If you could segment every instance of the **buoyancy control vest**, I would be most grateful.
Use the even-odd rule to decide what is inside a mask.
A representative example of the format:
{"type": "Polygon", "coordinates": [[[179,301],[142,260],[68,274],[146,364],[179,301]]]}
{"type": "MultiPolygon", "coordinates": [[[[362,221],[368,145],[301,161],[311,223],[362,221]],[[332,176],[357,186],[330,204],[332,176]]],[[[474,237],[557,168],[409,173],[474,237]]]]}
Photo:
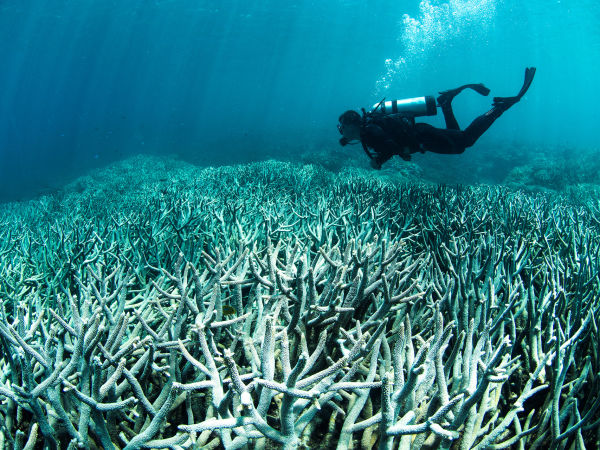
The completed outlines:
{"type": "MultiPolygon", "coordinates": [[[[414,131],[415,117],[437,115],[436,99],[432,96],[421,96],[412,98],[386,101],[385,98],[378,103],[372,106],[369,112],[362,107],[362,124],[364,128],[370,123],[374,122],[393,139],[401,145],[404,144],[404,148],[413,153],[417,151],[422,151],[414,131]]],[[[362,141],[363,148],[369,157],[374,158],[373,154],[362,141]]]]}

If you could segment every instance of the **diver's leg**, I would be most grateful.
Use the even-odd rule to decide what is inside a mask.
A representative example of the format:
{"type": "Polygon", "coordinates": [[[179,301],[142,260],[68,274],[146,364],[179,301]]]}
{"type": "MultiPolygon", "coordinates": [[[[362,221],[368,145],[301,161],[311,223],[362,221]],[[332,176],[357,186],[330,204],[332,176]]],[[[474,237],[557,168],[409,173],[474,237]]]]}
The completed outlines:
{"type": "Polygon", "coordinates": [[[423,151],[428,151],[441,154],[458,154],[463,153],[465,149],[464,140],[464,132],[459,130],[451,129],[440,129],[426,123],[415,123],[416,137],[423,151]]]}
{"type": "Polygon", "coordinates": [[[480,94],[486,96],[489,94],[490,90],[482,84],[468,84],[457,88],[440,92],[440,95],[437,99],[438,106],[441,107],[444,117],[447,129],[456,130],[460,129],[459,125],[454,115],[451,104],[454,97],[467,88],[473,89],[480,94]]]}
{"type": "Polygon", "coordinates": [[[446,124],[446,128],[452,130],[460,130],[459,125],[452,110],[451,101],[450,101],[441,106],[441,107],[444,118],[446,124]]]}
{"type": "Polygon", "coordinates": [[[513,97],[495,97],[492,109],[475,119],[464,131],[464,142],[466,147],[472,146],[477,140],[494,122],[498,118],[507,110],[521,99],[522,97],[527,91],[532,81],[535,74],[535,68],[527,68],[525,74],[525,81],[519,93],[513,97]]]}
{"type": "Polygon", "coordinates": [[[484,132],[488,130],[493,123],[505,110],[505,109],[494,106],[493,108],[484,114],[476,118],[463,132],[465,139],[465,146],[469,147],[475,144],[475,143],[484,132]]]}

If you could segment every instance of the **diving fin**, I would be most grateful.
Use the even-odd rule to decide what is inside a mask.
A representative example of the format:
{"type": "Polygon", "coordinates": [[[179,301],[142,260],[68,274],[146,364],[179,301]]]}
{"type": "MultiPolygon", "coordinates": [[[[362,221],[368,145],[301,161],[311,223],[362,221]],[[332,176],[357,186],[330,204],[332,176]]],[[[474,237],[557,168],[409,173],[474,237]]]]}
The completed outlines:
{"type": "Polygon", "coordinates": [[[536,67],[531,67],[525,69],[525,77],[523,85],[521,89],[517,95],[513,97],[493,97],[493,107],[502,107],[505,109],[507,109],[519,101],[525,94],[529,88],[533,80],[536,71],[536,67]]]}
{"type": "Polygon", "coordinates": [[[485,96],[489,95],[490,91],[491,90],[481,83],[477,83],[479,84],[471,84],[466,86],[474,90],[478,93],[483,96],[485,96]]]}
{"type": "Polygon", "coordinates": [[[465,89],[468,88],[473,90],[481,95],[486,96],[490,93],[490,89],[481,83],[475,84],[467,84],[457,88],[440,92],[440,96],[437,99],[438,106],[443,107],[449,104],[453,99],[457,95],[465,89]]]}

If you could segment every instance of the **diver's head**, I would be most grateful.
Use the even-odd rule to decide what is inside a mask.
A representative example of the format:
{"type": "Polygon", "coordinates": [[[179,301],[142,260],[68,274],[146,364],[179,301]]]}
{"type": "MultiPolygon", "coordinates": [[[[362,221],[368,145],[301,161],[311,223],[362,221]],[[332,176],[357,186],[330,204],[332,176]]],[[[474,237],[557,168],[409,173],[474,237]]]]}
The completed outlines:
{"type": "Polygon", "coordinates": [[[362,118],[357,112],[352,110],[348,110],[342,114],[339,118],[338,130],[343,137],[339,141],[342,146],[344,146],[354,140],[360,140],[360,130],[362,123],[362,118]]]}

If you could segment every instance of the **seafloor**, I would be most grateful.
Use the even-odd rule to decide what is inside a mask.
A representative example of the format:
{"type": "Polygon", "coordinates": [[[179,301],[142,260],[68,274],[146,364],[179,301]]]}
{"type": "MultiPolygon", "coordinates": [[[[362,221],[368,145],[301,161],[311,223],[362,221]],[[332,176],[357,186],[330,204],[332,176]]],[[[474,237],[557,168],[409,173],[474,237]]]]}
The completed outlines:
{"type": "MultiPolygon", "coordinates": [[[[598,316],[600,305],[600,195],[586,180],[569,189],[535,183],[535,166],[513,173],[508,186],[446,186],[416,180],[410,173],[372,172],[357,169],[329,170],[325,166],[271,161],[238,166],[201,169],[173,159],[136,157],[84,177],[57,191],[32,201],[0,205],[0,448],[287,448],[389,449],[600,448],[600,338],[598,316]]],[[[564,170],[554,180],[546,170],[543,183],[565,181],[564,170]]]]}

